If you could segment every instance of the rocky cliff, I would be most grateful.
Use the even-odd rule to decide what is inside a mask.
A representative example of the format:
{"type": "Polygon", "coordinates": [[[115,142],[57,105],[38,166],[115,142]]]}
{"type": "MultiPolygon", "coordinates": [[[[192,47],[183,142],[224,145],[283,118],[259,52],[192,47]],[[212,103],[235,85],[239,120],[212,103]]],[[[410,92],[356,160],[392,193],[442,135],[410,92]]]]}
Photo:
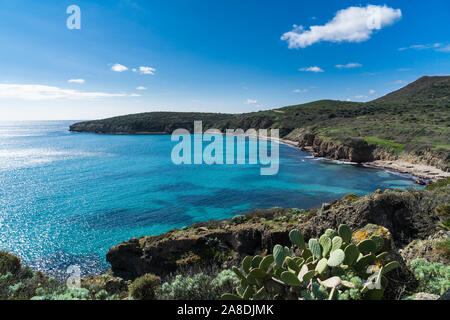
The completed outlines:
{"type": "Polygon", "coordinates": [[[285,137],[285,139],[298,142],[298,146],[303,150],[311,153],[317,157],[322,157],[337,160],[347,161],[359,163],[365,163],[378,160],[391,161],[401,160],[413,164],[425,165],[435,167],[445,172],[450,172],[448,153],[437,150],[425,149],[427,150],[415,150],[410,153],[406,152],[399,155],[373,145],[369,145],[367,142],[360,138],[349,138],[346,143],[341,143],[324,138],[317,134],[312,133],[302,128],[299,128],[294,130],[285,137]]]}

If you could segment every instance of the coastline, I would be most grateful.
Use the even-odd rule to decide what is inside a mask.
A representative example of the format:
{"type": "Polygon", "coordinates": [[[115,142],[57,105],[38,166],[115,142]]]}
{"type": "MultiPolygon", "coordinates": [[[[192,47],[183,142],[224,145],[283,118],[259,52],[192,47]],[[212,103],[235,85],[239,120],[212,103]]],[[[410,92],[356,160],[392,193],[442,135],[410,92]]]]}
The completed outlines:
{"type": "MultiPolygon", "coordinates": [[[[435,182],[440,179],[450,177],[450,172],[446,172],[435,167],[423,164],[417,164],[400,160],[376,160],[371,162],[361,163],[364,167],[380,169],[411,176],[419,184],[427,184],[431,182],[435,182]]],[[[274,138],[266,136],[260,136],[260,138],[264,138],[269,140],[288,145],[309,153],[316,158],[316,156],[312,149],[303,149],[299,146],[299,142],[291,140],[278,138],[274,138]]],[[[252,135],[246,135],[255,138],[258,136],[252,135]]],[[[346,161],[344,159],[336,161],[346,161]]]]}
{"type": "Polygon", "coordinates": [[[450,177],[450,173],[442,171],[442,170],[432,166],[421,164],[414,164],[409,162],[398,160],[389,161],[383,160],[378,160],[362,164],[367,167],[380,168],[387,170],[391,170],[399,173],[412,175],[414,177],[421,179],[425,179],[434,182],[440,179],[446,178],[450,177]]]}
{"type": "MultiPolygon", "coordinates": [[[[394,172],[396,173],[408,175],[419,184],[428,184],[436,181],[440,179],[450,177],[450,172],[446,172],[435,167],[423,164],[417,164],[400,160],[375,160],[375,161],[360,163],[364,167],[380,169],[394,172]]],[[[309,153],[316,158],[317,157],[313,150],[309,148],[301,148],[298,141],[279,138],[274,138],[267,136],[261,136],[250,134],[245,134],[245,136],[255,138],[261,138],[266,139],[294,147],[309,153]]],[[[109,135],[169,135],[171,134],[160,132],[153,133],[149,132],[140,132],[132,134],[124,132],[116,133],[105,133],[83,132],[71,131],[69,132],[82,133],[102,134],[109,135]]],[[[338,160],[339,161],[347,163],[345,158],[338,160]]],[[[226,135],[226,132],[221,134],[226,135]]],[[[337,160],[335,159],[330,159],[331,160],[337,160]]]]}

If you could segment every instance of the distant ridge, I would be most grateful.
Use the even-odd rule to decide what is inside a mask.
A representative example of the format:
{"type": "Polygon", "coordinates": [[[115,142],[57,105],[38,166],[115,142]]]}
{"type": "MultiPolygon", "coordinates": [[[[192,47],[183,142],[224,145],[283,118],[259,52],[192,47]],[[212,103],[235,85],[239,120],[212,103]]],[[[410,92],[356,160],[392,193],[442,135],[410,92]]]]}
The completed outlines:
{"type": "Polygon", "coordinates": [[[394,103],[399,103],[411,101],[419,102],[428,100],[442,99],[450,101],[450,76],[425,76],[396,91],[386,95],[371,102],[394,103]]]}

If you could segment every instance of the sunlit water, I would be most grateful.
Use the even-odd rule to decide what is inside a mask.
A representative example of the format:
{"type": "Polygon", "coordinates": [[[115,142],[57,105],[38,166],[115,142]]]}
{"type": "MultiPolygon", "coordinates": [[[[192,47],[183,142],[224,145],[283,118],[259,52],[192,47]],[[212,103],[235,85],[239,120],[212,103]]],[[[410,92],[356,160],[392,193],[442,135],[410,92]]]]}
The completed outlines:
{"type": "Polygon", "coordinates": [[[377,189],[414,187],[411,179],[383,171],[313,159],[308,154],[290,146],[280,145],[280,171],[276,176],[261,176],[258,165],[209,165],[177,166],[171,162],[171,152],[174,145],[169,136],[120,136],[70,133],[67,128],[72,122],[0,122],[0,249],[11,251],[21,257],[28,265],[60,276],[71,263],[80,265],[84,274],[101,272],[109,267],[105,260],[105,254],[110,247],[130,238],[161,233],[176,227],[180,228],[199,221],[228,218],[259,208],[283,207],[310,208],[351,193],[362,195],[370,193],[377,189]]]}

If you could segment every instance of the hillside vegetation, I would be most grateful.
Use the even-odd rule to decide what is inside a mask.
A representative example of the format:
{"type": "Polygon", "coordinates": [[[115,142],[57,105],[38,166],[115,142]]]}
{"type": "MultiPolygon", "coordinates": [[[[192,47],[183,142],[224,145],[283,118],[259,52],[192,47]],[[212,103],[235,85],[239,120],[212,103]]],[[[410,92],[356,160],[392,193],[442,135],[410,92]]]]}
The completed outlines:
{"type": "Polygon", "coordinates": [[[204,130],[214,127],[221,130],[239,128],[246,130],[250,128],[272,128],[280,130],[280,136],[295,140],[301,141],[305,134],[311,134],[322,140],[341,145],[364,147],[372,152],[373,156],[363,158],[362,162],[388,156],[395,157],[410,155],[422,157],[424,161],[448,171],[450,154],[450,75],[441,77],[423,77],[403,88],[371,102],[363,103],[324,100],[272,110],[241,114],[191,113],[157,112],[129,115],[102,120],[78,123],[71,126],[70,131],[114,134],[171,133],[178,128],[184,128],[193,131],[194,120],[202,120],[204,130]]]}

